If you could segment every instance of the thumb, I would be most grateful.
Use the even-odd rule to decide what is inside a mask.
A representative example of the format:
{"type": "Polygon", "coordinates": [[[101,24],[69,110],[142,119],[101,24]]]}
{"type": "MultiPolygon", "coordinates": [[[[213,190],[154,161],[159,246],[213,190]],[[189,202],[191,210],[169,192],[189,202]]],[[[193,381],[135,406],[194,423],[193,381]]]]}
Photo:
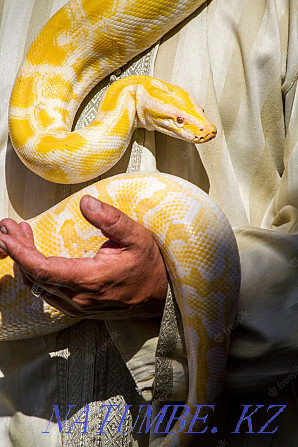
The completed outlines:
{"type": "Polygon", "coordinates": [[[120,210],[104,202],[102,202],[93,197],[86,195],[80,200],[80,208],[82,213],[86,220],[94,226],[102,231],[103,235],[121,246],[125,246],[132,245],[137,239],[138,235],[143,228],[140,224],[136,222],[120,210]]]}

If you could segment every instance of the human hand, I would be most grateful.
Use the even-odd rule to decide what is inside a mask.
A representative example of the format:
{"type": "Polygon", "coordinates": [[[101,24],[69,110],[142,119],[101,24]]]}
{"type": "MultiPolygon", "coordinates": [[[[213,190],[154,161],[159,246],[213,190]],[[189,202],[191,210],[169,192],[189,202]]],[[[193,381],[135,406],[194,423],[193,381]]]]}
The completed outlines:
{"type": "Polygon", "coordinates": [[[0,256],[9,255],[20,267],[26,284],[30,287],[35,283],[41,286],[44,291],[41,296],[51,305],[71,317],[109,319],[149,317],[161,315],[165,300],[167,289],[167,275],[164,263],[158,247],[151,234],[147,229],[114,207],[88,196],[84,196],[80,203],[81,212],[86,219],[103,233],[108,239],[93,258],[69,259],[62,257],[46,257],[36,249],[32,230],[29,224],[24,222],[19,224],[11,219],[3,219],[0,223],[0,256]]]}

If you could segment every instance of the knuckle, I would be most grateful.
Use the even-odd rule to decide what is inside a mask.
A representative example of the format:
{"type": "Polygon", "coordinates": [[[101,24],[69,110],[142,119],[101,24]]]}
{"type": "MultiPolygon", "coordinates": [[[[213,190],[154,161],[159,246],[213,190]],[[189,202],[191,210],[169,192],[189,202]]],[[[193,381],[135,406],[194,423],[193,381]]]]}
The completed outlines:
{"type": "Polygon", "coordinates": [[[123,213],[122,213],[118,210],[114,208],[110,208],[108,213],[107,214],[108,220],[108,224],[109,228],[112,228],[118,224],[119,224],[120,221],[123,220],[123,213]]]}
{"type": "Polygon", "coordinates": [[[9,234],[9,230],[11,227],[11,219],[7,218],[0,220],[0,229],[1,233],[5,235],[5,234],[9,234]]]}
{"type": "Polygon", "coordinates": [[[103,231],[108,233],[111,238],[115,234],[117,234],[117,231],[119,227],[119,225],[122,225],[123,219],[123,213],[122,213],[118,210],[111,207],[106,213],[105,218],[105,222],[102,228],[103,231]]]}
{"type": "Polygon", "coordinates": [[[3,218],[0,222],[1,225],[9,225],[14,222],[12,219],[8,218],[3,218]]]}

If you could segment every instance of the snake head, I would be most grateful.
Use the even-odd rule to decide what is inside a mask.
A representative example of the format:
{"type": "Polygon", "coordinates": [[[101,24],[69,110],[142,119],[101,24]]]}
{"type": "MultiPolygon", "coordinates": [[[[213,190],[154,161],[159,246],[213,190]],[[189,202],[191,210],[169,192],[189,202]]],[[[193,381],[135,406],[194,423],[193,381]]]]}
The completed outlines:
{"type": "Polygon", "coordinates": [[[144,91],[137,107],[138,117],[142,127],[144,127],[148,130],[157,130],[167,135],[193,143],[202,143],[208,141],[216,136],[217,131],[215,125],[208,120],[203,109],[190,94],[180,87],[150,77],[150,86],[144,91]]]}

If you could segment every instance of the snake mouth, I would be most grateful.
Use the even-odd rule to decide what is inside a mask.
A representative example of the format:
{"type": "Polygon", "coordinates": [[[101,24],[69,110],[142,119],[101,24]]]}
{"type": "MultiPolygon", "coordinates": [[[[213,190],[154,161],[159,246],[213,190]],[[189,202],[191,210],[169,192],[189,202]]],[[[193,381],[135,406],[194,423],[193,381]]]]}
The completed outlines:
{"type": "Polygon", "coordinates": [[[201,143],[206,142],[214,138],[216,138],[215,137],[217,133],[217,129],[216,131],[215,125],[210,132],[207,131],[203,136],[199,136],[197,135],[193,138],[193,142],[196,143],[201,143]]]}
{"type": "Polygon", "coordinates": [[[214,130],[209,133],[210,134],[206,136],[205,141],[208,141],[216,137],[217,131],[215,127],[215,130],[214,130]]]}

